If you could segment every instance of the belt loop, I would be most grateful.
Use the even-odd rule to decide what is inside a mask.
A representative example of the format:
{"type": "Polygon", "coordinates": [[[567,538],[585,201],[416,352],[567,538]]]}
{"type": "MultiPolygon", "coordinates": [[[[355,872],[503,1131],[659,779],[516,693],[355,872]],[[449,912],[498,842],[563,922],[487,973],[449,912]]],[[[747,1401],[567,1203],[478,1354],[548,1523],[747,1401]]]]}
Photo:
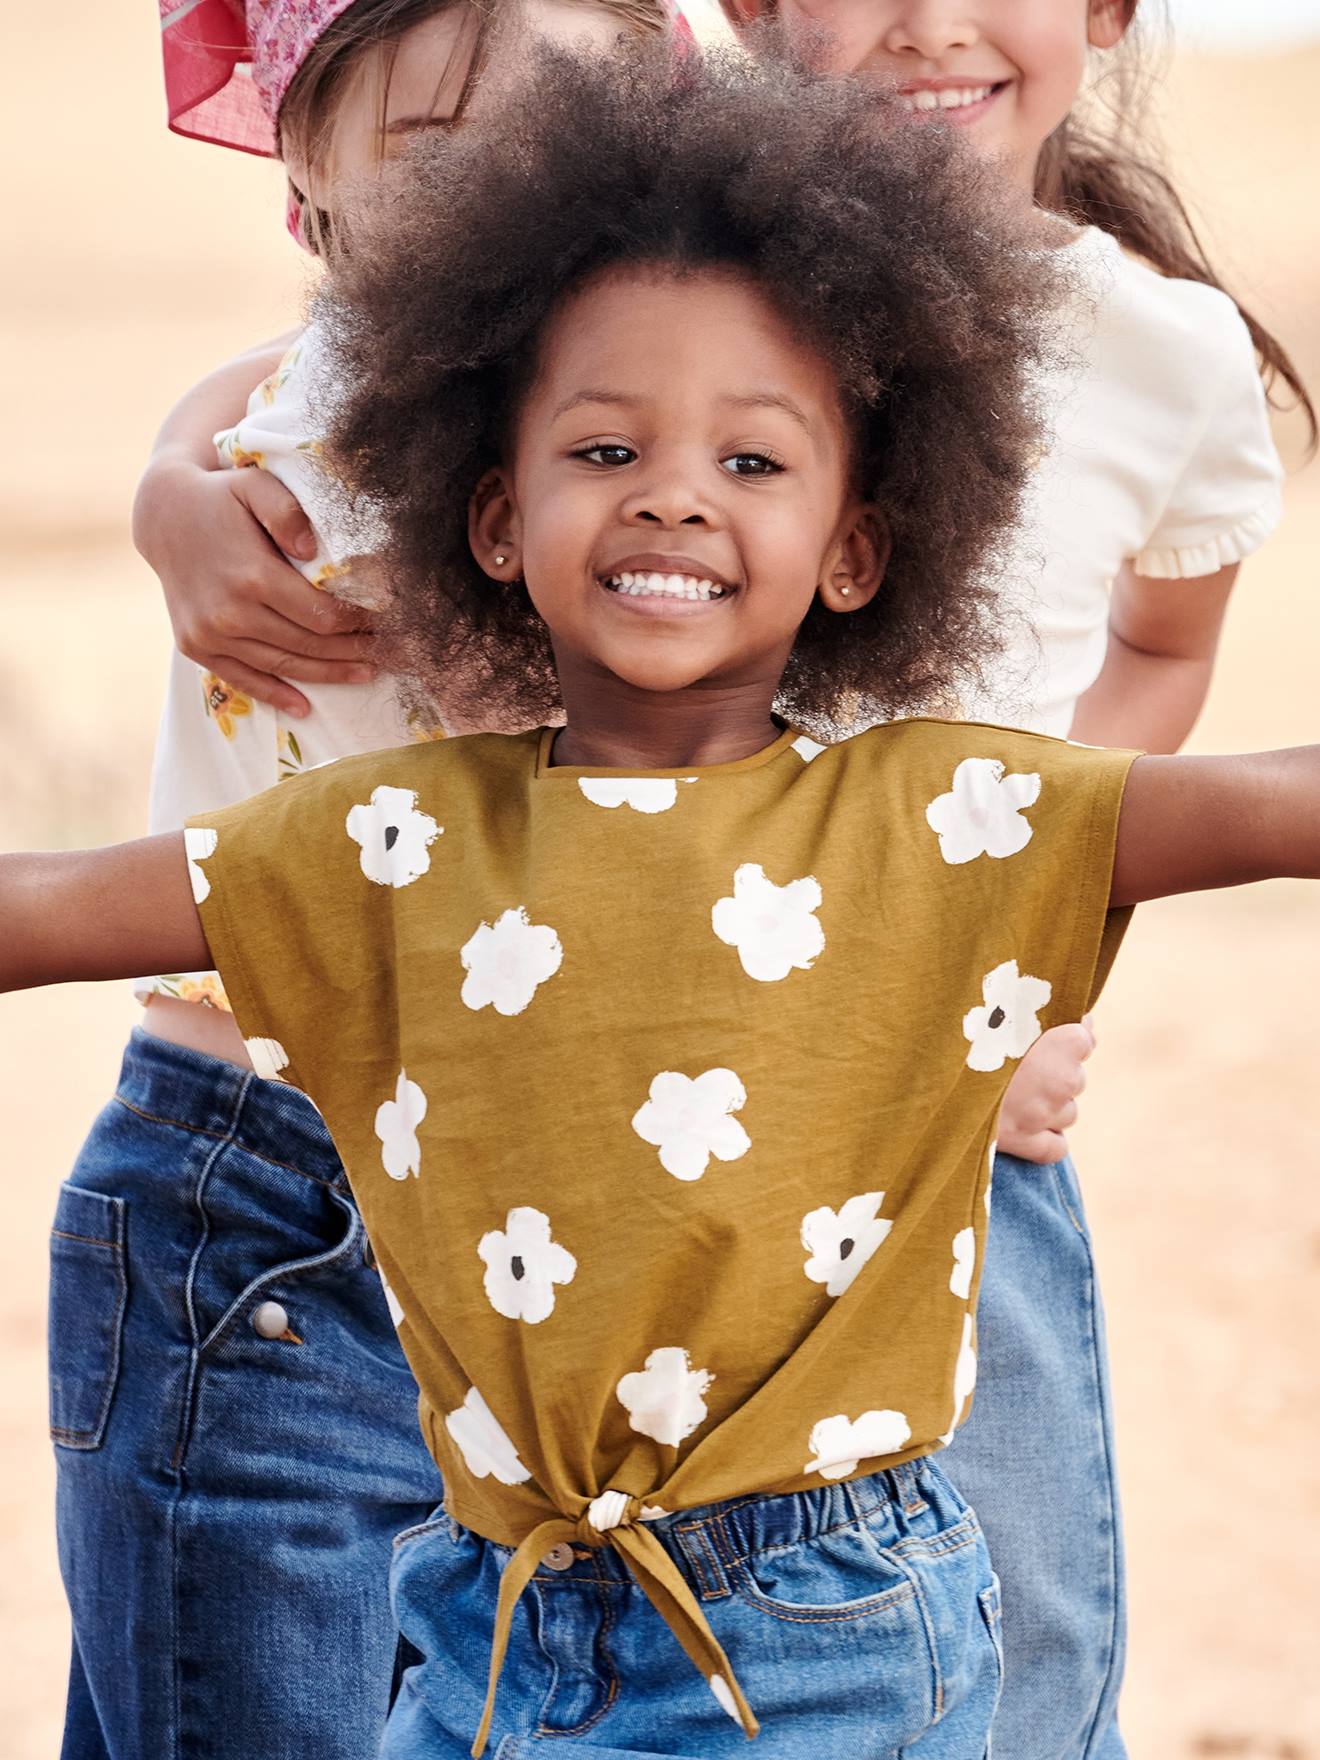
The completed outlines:
{"type": "Polygon", "coordinates": [[[706,1529],[716,1524],[722,1524],[722,1517],[711,1517],[703,1521],[675,1527],[673,1533],[684,1558],[696,1580],[701,1600],[726,1599],[732,1592],[720,1555],[728,1551],[724,1534],[717,1535],[715,1546],[706,1529]]]}
{"type": "Polygon", "coordinates": [[[915,1467],[912,1462],[904,1462],[891,1470],[896,1495],[905,1515],[912,1516],[922,1513],[929,1507],[919,1488],[915,1467]]]}

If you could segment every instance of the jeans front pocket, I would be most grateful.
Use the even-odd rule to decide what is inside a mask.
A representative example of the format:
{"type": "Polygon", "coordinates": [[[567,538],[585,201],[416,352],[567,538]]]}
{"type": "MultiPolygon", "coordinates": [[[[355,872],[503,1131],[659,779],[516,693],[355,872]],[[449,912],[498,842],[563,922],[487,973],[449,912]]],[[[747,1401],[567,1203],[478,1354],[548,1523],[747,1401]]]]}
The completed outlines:
{"type": "Polygon", "coordinates": [[[851,1525],[808,1541],[762,1549],[738,1561],[728,1573],[736,1595],[762,1612],[804,1624],[830,1624],[882,1614],[915,1599],[916,1592],[909,1573],[860,1526],[851,1525]]]}
{"type": "Polygon", "coordinates": [[[102,1445],[119,1372],[122,1328],[128,1290],[125,1244],[125,1200],[82,1189],[67,1183],[61,1187],[51,1236],[48,1340],[51,1439],[59,1446],[90,1451],[102,1445]]]}

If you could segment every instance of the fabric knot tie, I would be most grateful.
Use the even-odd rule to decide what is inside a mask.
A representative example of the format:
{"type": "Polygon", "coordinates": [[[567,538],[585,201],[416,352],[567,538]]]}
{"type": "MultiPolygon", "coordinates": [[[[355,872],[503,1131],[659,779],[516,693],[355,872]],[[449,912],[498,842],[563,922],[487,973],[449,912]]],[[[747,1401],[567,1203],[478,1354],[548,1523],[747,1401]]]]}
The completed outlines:
{"type": "Polygon", "coordinates": [[[515,1606],[549,1551],[567,1543],[595,1549],[608,1545],[617,1553],[722,1706],[751,1738],[760,1728],[725,1655],[684,1577],[646,1523],[671,1513],[613,1487],[597,1495],[575,1519],[561,1514],[539,1524],[521,1541],[501,1576],[485,1708],[471,1751],[474,1760],[480,1760],[489,1738],[498,1682],[507,1649],[515,1606]]]}

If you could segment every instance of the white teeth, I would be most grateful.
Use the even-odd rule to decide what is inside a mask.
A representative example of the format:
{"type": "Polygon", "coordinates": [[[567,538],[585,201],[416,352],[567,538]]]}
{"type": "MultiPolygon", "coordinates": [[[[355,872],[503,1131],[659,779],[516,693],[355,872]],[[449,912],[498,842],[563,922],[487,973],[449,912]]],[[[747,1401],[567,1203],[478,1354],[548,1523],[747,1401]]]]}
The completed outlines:
{"type": "Polygon", "coordinates": [[[993,85],[982,85],[977,87],[932,89],[926,88],[900,95],[905,107],[912,111],[952,110],[972,105],[989,97],[993,89],[993,85]]]}
{"type": "Polygon", "coordinates": [[[625,572],[605,578],[605,584],[623,596],[640,597],[660,597],[702,602],[722,598],[725,594],[724,587],[708,579],[676,574],[664,574],[657,572],[625,572]]]}

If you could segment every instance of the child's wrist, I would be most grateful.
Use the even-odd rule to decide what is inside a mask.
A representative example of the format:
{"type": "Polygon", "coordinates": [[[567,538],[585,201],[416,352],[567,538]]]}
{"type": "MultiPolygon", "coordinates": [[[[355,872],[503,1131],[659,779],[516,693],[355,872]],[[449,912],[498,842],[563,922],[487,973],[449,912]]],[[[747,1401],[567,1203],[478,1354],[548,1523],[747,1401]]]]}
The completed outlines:
{"type": "Polygon", "coordinates": [[[180,492],[196,481],[197,474],[218,467],[213,463],[209,468],[190,453],[186,447],[172,443],[154,450],[137,485],[132,508],[131,529],[133,542],[140,555],[149,563],[161,522],[176,513],[180,492]]]}

